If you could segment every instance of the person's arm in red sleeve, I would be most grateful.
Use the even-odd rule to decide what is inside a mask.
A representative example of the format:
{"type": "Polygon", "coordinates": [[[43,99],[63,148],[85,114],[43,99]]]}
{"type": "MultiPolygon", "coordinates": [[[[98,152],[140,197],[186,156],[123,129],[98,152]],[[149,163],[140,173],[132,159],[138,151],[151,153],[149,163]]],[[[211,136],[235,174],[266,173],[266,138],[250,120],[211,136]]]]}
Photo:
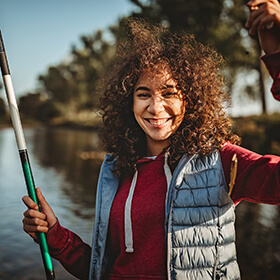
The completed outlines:
{"type": "Polygon", "coordinates": [[[280,51],[277,52],[269,55],[266,55],[261,58],[265,64],[270,74],[273,79],[273,83],[271,89],[271,91],[273,95],[276,100],[280,101],[280,51]]]}
{"type": "Polygon", "coordinates": [[[234,154],[236,153],[238,161],[237,170],[237,175],[234,188],[231,196],[235,204],[239,203],[243,199],[251,202],[273,204],[280,204],[280,157],[272,155],[267,155],[263,156],[227,142],[221,152],[222,163],[227,183],[229,185],[230,177],[231,160],[234,154]]]}
{"type": "Polygon", "coordinates": [[[80,237],[71,231],[65,228],[60,225],[58,220],[57,223],[51,228],[47,234],[47,242],[49,247],[50,255],[55,259],[59,261],[67,271],[76,277],[80,279],[88,279],[89,275],[90,260],[91,254],[91,248],[88,244],[84,243],[80,237]]]}
{"type": "Polygon", "coordinates": [[[278,100],[280,100],[280,58],[279,60],[280,54],[280,4],[278,0],[252,0],[247,3],[249,8],[250,14],[247,21],[245,26],[249,31],[249,35],[253,36],[257,34],[258,36],[259,42],[262,49],[266,55],[262,59],[265,63],[274,82],[271,90],[274,97],[278,100]]]}
{"type": "Polygon", "coordinates": [[[84,243],[76,234],[61,226],[54,212],[42,194],[40,188],[36,188],[36,194],[42,211],[38,211],[39,207],[29,196],[25,196],[22,198],[24,203],[28,208],[24,213],[23,226],[24,231],[33,238],[34,241],[37,242],[37,232],[42,232],[47,234],[47,241],[50,251],[51,256],[60,261],[67,271],[80,279],[88,279],[90,262],[91,250],[90,246],[84,243]]]}

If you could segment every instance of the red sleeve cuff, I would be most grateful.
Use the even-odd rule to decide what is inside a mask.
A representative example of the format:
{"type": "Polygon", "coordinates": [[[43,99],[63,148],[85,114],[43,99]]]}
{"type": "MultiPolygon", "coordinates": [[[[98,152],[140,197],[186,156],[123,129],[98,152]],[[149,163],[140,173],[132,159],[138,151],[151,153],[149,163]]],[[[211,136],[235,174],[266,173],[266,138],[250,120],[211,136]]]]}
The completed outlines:
{"type": "Polygon", "coordinates": [[[273,95],[276,100],[280,101],[280,51],[277,51],[277,52],[267,55],[262,56],[261,58],[265,64],[270,74],[273,79],[273,84],[271,88],[271,91],[273,95]]]}
{"type": "Polygon", "coordinates": [[[46,235],[48,245],[51,255],[56,255],[60,253],[63,249],[65,245],[68,240],[69,233],[65,228],[61,226],[58,220],[57,220],[56,224],[52,227],[46,235]]]}

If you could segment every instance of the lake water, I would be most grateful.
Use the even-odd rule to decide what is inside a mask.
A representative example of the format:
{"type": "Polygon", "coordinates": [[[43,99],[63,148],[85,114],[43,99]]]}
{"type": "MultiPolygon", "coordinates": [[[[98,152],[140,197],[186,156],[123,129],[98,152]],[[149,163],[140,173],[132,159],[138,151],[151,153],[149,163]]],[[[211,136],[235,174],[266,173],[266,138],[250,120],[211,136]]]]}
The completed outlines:
{"type": "MultiPolygon", "coordinates": [[[[91,244],[94,215],[95,193],[98,174],[101,162],[97,143],[98,139],[95,132],[64,129],[31,129],[25,129],[25,135],[28,146],[29,155],[36,184],[41,188],[46,198],[53,208],[62,225],[77,233],[86,242],[91,244]]],[[[22,220],[25,207],[21,201],[22,196],[26,194],[26,189],[23,177],[17,149],[12,128],[0,129],[0,264],[0,280],[36,280],[45,279],[39,248],[22,230],[22,220]]],[[[259,205],[242,202],[237,208],[237,243],[238,259],[242,274],[242,279],[280,279],[280,207],[260,204],[259,205]]],[[[54,261],[56,279],[76,279],[68,274],[58,262],[54,261]]]]}

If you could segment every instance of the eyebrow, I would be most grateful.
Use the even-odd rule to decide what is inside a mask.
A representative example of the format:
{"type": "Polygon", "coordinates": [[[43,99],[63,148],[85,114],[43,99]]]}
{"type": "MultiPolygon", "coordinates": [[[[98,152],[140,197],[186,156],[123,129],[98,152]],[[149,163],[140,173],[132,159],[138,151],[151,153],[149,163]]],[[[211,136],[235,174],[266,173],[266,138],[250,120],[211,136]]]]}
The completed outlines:
{"type": "MultiPolygon", "coordinates": [[[[135,91],[136,92],[141,90],[145,91],[149,91],[151,90],[147,87],[142,86],[138,87],[135,91]]],[[[163,87],[162,86],[162,90],[167,89],[175,89],[176,87],[172,85],[167,85],[163,87]]]]}
{"type": "Polygon", "coordinates": [[[142,86],[138,87],[135,91],[135,92],[138,91],[142,90],[145,91],[150,91],[150,89],[146,87],[142,86]]]}

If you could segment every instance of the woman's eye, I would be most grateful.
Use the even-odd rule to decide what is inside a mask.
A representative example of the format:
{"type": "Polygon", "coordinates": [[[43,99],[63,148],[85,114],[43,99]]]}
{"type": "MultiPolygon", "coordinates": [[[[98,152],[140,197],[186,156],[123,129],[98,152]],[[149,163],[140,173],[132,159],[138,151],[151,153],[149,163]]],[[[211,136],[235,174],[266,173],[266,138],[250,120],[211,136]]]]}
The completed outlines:
{"type": "Polygon", "coordinates": [[[136,95],[140,98],[148,98],[149,96],[149,94],[147,93],[139,93],[136,95]]]}
{"type": "Polygon", "coordinates": [[[176,97],[178,96],[178,93],[176,92],[167,92],[163,94],[164,99],[165,98],[169,98],[176,97]]]}

